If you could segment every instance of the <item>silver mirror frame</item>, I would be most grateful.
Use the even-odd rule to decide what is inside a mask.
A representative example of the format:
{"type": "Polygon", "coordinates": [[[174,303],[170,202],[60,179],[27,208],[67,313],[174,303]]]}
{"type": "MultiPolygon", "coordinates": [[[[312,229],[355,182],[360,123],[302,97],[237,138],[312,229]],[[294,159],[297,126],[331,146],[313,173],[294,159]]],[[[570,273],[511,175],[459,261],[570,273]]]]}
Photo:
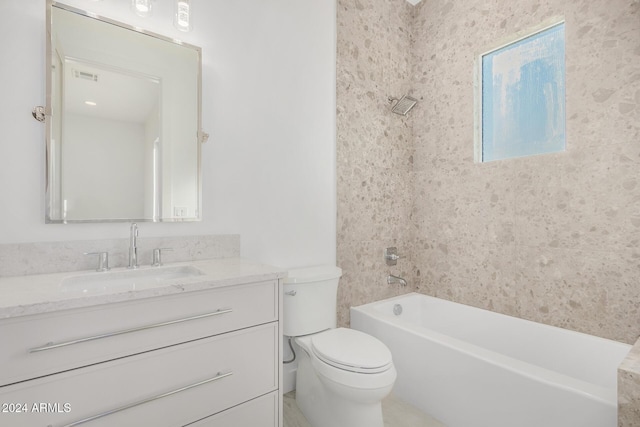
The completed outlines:
{"type": "Polygon", "coordinates": [[[207,142],[209,136],[202,128],[202,49],[197,46],[169,37],[126,24],[91,12],[80,9],[52,0],[46,0],[46,71],[45,75],[46,81],[46,107],[35,107],[33,114],[37,120],[44,122],[46,128],[45,133],[46,154],[45,159],[45,223],[50,224],[85,223],[140,222],[193,222],[202,220],[202,144],[207,142]],[[89,18],[94,19],[167,42],[183,46],[197,52],[198,61],[197,84],[197,206],[196,216],[188,217],[144,218],[113,218],[103,219],[71,220],[52,218],[51,214],[53,195],[51,187],[51,167],[50,163],[52,152],[51,136],[52,123],[52,64],[52,7],[72,12],[89,18]],[[36,112],[41,116],[44,112],[44,120],[38,119],[36,112]]]}

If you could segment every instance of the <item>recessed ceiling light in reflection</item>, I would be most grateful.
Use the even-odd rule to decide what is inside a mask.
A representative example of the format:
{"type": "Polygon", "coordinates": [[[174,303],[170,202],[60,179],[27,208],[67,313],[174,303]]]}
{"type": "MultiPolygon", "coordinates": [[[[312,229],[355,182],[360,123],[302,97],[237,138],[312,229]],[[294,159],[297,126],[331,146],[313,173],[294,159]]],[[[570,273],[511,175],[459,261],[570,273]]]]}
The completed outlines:
{"type": "Polygon", "coordinates": [[[132,10],[139,16],[143,17],[147,17],[151,15],[152,11],[152,0],[132,0],[131,5],[132,10]]]}
{"type": "Polygon", "coordinates": [[[89,106],[96,106],[97,104],[96,102],[90,101],[85,101],[85,104],[89,106]]]}
{"type": "Polygon", "coordinates": [[[176,0],[175,4],[174,25],[178,30],[186,32],[191,31],[191,17],[190,0],[176,0]]]}

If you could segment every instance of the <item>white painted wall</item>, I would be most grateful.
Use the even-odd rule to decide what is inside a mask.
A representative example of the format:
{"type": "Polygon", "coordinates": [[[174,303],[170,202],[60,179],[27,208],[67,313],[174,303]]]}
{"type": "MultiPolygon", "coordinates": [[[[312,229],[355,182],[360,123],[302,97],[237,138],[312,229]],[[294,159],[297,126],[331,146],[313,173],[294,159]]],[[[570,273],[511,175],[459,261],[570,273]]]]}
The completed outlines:
{"type": "MultiPolygon", "coordinates": [[[[203,128],[212,135],[203,149],[203,221],[198,223],[140,224],[141,237],[148,236],[240,233],[243,256],[285,267],[335,262],[335,12],[335,1],[319,0],[193,0],[194,32],[183,34],[172,27],[172,1],[156,0],[154,16],[145,20],[132,14],[125,1],[107,0],[100,2],[68,0],[67,5],[84,8],[203,47],[203,128]]],[[[0,2],[0,56],[2,63],[0,70],[0,192],[0,243],[10,243],[127,237],[127,224],[82,224],[60,225],[44,224],[44,195],[45,171],[44,126],[33,119],[30,113],[33,106],[45,104],[45,0],[0,2]]]]}

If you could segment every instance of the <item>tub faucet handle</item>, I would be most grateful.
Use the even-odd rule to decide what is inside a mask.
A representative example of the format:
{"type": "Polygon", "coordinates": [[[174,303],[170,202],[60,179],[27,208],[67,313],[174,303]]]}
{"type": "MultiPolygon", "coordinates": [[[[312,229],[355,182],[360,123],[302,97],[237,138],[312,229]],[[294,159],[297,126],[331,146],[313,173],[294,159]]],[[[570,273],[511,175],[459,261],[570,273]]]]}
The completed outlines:
{"type": "Polygon", "coordinates": [[[402,257],[398,255],[398,251],[397,247],[389,247],[384,250],[384,258],[386,262],[387,265],[392,266],[396,265],[397,264],[397,260],[401,258],[402,257]]]}

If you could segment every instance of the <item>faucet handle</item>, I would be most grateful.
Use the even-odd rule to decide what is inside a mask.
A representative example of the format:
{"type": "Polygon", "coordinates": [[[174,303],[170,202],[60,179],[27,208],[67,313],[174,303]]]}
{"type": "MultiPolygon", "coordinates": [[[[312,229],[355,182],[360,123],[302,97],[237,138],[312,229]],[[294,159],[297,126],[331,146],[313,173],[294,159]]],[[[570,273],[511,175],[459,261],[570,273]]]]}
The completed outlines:
{"type": "Polygon", "coordinates": [[[162,260],[162,251],[173,251],[173,248],[155,248],[153,251],[153,258],[151,266],[156,267],[163,265],[162,260]]]}
{"type": "Polygon", "coordinates": [[[402,257],[398,255],[398,251],[396,247],[389,247],[384,249],[384,258],[388,266],[393,266],[397,264],[397,260],[401,258],[402,257]]]}
{"type": "Polygon", "coordinates": [[[98,255],[98,265],[96,269],[97,272],[104,272],[110,270],[108,256],[108,252],[88,252],[82,254],[87,255],[98,255]]]}

